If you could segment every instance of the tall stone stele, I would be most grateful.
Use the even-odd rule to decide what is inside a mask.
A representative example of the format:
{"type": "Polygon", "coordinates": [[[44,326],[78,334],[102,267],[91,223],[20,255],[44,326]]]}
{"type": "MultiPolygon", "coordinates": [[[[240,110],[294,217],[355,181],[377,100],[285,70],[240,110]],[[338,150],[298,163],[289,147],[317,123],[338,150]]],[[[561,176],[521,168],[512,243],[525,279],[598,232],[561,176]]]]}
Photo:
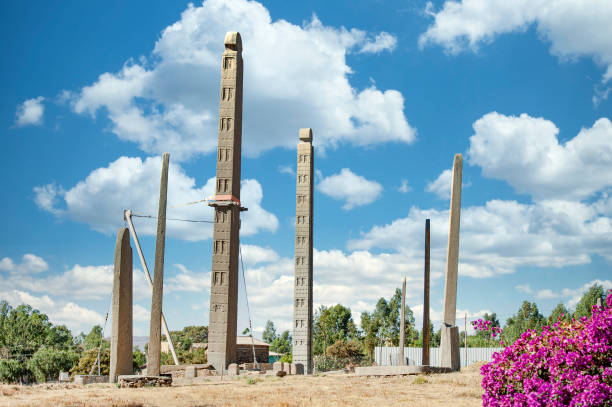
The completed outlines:
{"type": "Polygon", "coordinates": [[[237,32],[227,32],[225,39],[225,50],[222,57],[217,165],[215,202],[208,205],[215,207],[213,242],[208,349],[208,362],[212,364],[217,371],[225,370],[229,364],[236,362],[237,317],[238,295],[238,275],[240,211],[247,209],[240,206],[241,159],[243,66],[241,35],[237,32]]]}
{"type": "Polygon", "coordinates": [[[116,244],[114,260],[114,271],[112,305],[112,326],[110,356],[110,366],[109,379],[111,383],[116,382],[118,375],[129,375],[133,373],[132,324],[132,277],[133,269],[132,250],[130,244],[130,237],[128,228],[121,228],[118,233],[116,244]]]}
{"type": "Polygon", "coordinates": [[[461,200],[462,178],[462,154],[456,154],[454,158],[453,169],[451,193],[450,214],[447,259],[447,267],[445,279],[444,304],[444,318],[441,330],[440,357],[442,367],[447,367],[456,370],[460,370],[459,337],[458,327],[455,325],[457,294],[459,241],[461,200]]]}
{"type": "Polygon", "coordinates": [[[314,159],[312,140],[312,131],[309,127],[299,130],[299,140],[297,152],[297,178],[296,191],[295,262],[294,297],[294,308],[293,363],[302,364],[304,372],[310,374],[313,368],[312,355],[313,309],[313,181],[314,159]]]}

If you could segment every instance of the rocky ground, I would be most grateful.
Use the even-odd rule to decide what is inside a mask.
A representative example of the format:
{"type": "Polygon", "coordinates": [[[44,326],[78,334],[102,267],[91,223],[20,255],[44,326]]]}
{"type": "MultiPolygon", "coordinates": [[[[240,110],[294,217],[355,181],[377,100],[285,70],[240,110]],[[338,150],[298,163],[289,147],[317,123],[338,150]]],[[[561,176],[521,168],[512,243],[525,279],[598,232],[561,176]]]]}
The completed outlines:
{"type": "Polygon", "coordinates": [[[50,384],[31,386],[0,385],[0,406],[70,407],[101,406],[127,406],[131,407],[150,406],[190,406],[197,407],[220,406],[276,406],[280,407],[307,406],[373,406],[377,407],[396,406],[481,406],[481,395],[479,365],[473,365],[458,373],[421,376],[382,377],[358,377],[344,374],[332,375],[269,377],[246,376],[232,379],[215,377],[207,378],[196,384],[175,386],[168,388],[154,388],[122,389],[110,384],[93,384],[85,386],[70,384],[50,384]]]}

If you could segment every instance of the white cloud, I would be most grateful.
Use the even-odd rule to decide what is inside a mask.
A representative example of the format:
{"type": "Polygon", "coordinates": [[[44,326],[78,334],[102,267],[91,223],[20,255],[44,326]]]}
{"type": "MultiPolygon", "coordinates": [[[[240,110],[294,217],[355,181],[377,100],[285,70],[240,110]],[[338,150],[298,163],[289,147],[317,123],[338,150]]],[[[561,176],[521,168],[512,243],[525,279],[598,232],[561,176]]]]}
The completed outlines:
{"type": "Polygon", "coordinates": [[[44,101],[44,97],[40,96],[35,98],[26,100],[22,104],[17,106],[16,115],[15,126],[20,127],[31,125],[41,125],[43,122],[44,108],[45,108],[42,102],[44,101]]]}
{"type": "Polygon", "coordinates": [[[0,271],[7,271],[13,273],[18,273],[24,277],[28,274],[39,273],[47,271],[49,267],[46,261],[42,258],[33,254],[24,254],[21,263],[17,264],[10,258],[6,257],[0,260],[0,271]]]}
{"type": "Polygon", "coordinates": [[[435,194],[439,197],[443,199],[450,199],[450,193],[452,181],[452,172],[450,169],[446,169],[441,173],[435,181],[429,183],[426,187],[426,192],[431,192],[435,194]]]}
{"type": "Polygon", "coordinates": [[[372,40],[366,42],[359,51],[361,53],[379,53],[386,50],[390,51],[394,50],[397,44],[397,38],[393,35],[386,32],[381,32],[372,40]]]}
{"type": "Polygon", "coordinates": [[[538,292],[536,294],[536,298],[539,299],[552,299],[558,297],[558,294],[554,293],[552,290],[548,289],[541,289],[543,290],[538,290],[538,292]]]}
{"type": "Polygon", "coordinates": [[[411,191],[412,191],[412,187],[411,187],[406,179],[403,179],[402,178],[400,187],[398,189],[399,192],[403,193],[407,193],[411,191]]]}
{"type": "Polygon", "coordinates": [[[34,296],[27,292],[18,290],[5,290],[4,286],[0,292],[0,298],[7,301],[13,307],[23,304],[27,304],[47,315],[53,324],[65,324],[73,333],[80,332],[87,332],[91,329],[92,325],[104,323],[104,317],[98,313],[69,301],[55,301],[47,295],[40,297],[34,296]]]}
{"type": "MultiPolygon", "coordinates": [[[[94,170],[86,178],[67,190],[51,185],[35,188],[36,200],[40,207],[58,216],[89,224],[93,229],[105,233],[115,233],[123,224],[123,211],[130,208],[137,214],[157,215],[158,196],[161,161],[160,157],[149,157],[143,161],[139,158],[121,157],[107,166],[94,170]],[[64,206],[48,204],[61,201],[64,206]]],[[[170,162],[169,170],[167,218],[213,221],[213,210],[204,203],[192,205],[182,205],[189,202],[199,201],[214,194],[215,178],[210,178],[204,186],[197,187],[193,178],[187,176],[179,164],[170,162]]],[[[246,236],[254,234],[262,230],[275,231],[278,226],[278,218],[262,208],[263,191],[257,180],[248,179],[242,181],[241,194],[241,203],[250,210],[243,213],[241,234],[246,236]]],[[[167,236],[192,241],[207,239],[212,236],[212,225],[167,220],[167,236]]],[[[135,219],[138,233],[155,236],[156,222],[135,219]]]]}
{"type": "Polygon", "coordinates": [[[536,25],[539,37],[550,44],[550,52],[564,60],[579,57],[591,57],[606,69],[603,79],[604,83],[612,78],[612,3],[607,0],[587,0],[583,1],[565,0],[463,0],[461,1],[446,1],[440,11],[434,12],[430,1],[427,5],[426,12],[434,18],[434,22],[419,39],[419,45],[439,44],[451,53],[457,53],[469,48],[476,52],[480,45],[492,42],[499,35],[512,32],[525,32],[531,25],[536,25]]]}
{"type": "Polygon", "coordinates": [[[612,178],[608,175],[612,164],[612,123],[606,118],[599,119],[589,128],[584,128],[573,138],[561,144],[558,139],[559,130],[551,121],[522,114],[518,117],[503,115],[493,111],[473,123],[474,133],[471,137],[468,155],[470,164],[480,166],[484,176],[507,181],[518,192],[527,193],[538,199],[584,199],[612,185],[612,178]]]}
{"type": "Polygon", "coordinates": [[[533,293],[533,291],[529,284],[522,284],[524,285],[519,285],[515,286],[515,289],[520,292],[529,294],[533,293]]]}
{"type": "MultiPolygon", "coordinates": [[[[462,209],[459,266],[459,274],[476,277],[486,277],[513,272],[520,266],[557,267],[590,263],[592,255],[596,254],[612,260],[612,219],[598,211],[596,205],[564,201],[542,201],[531,204],[523,204],[513,201],[492,200],[481,206],[466,207],[462,209]]],[[[422,236],[424,219],[431,218],[431,259],[444,268],[448,235],[448,210],[443,211],[412,208],[407,217],[398,219],[386,225],[373,227],[359,238],[349,242],[348,247],[352,250],[368,250],[372,248],[389,249],[412,256],[421,255],[422,241],[413,236],[422,236]]]]}
{"type": "Polygon", "coordinates": [[[370,204],[380,197],[383,190],[382,185],[377,182],[368,180],[364,177],[353,173],[347,168],[343,168],[340,173],[323,178],[317,186],[318,190],[336,200],[344,200],[343,209],[349,210],[355,207],[370,204]]]}
{"type": "Polygon", "coordinates": [[[150,61],[128,62],[118,73],[103,73],[96,82],[73,94],[72,105],[76,112],[95,114],[105,107],[111,122],[111,131],[121,139],[131,141],[148,153],[170,152],[179,160],[195,154],[216,151],[220,61],[225,33],[230,28],[241,33],[244,46],[244,152],[252,155],[278,146],[295,148],[295,131],[306,123],[316,131],[315,142],[321,147],[334,147],[341,143],[363,146],[393,141],[409,143],[415,140],[415,130],[409,125],[403,112],[404,102],[402,94],[395,90],[379,90],[373,86],[362,90],[354,88],[349,81],[350,68],[346,62],[346,55],[351,52],[375,53],[393,49],[396,41],[394,36],[383,32],[373,36],[360,30],[328,27],[315,17],[301,27],[282,20],[273,21],[266,8],[256,1],[236,0],[207,0],[199,8],[191,5],[182,13],[180,20],[165,29],[156,43],[150,61]]]}
{"type": "Polygon", "coordinates": [[[566,288],[561,291],[561,295],[565,297],[570,297],[567,303],[568,307],[574,309],[589,288],[596,284],[602,286],[605,291],[612,289],[612,281],[608,280],[602,280],[596,279],[586,283],[582,287],[574,288],[566,288]]]}
{"type": "Polygon", "coordinates": [[[170,276],[165,284],[166,288],[166,292],[176,291],[191,292],[204,292],[208,290],[210,286],[210,272],[194,272],[188,269],[183,264],[175,264],[175,267],[179,269],[179,273],[170,276]]]}
{"type": "Polygon", "coordinates": [[[287,174],[291,176],[296,176],[296,173],[293,167],[294,166],[286,165],[281,165],[278,167],[278,171],[283,174],[287,174]]]}

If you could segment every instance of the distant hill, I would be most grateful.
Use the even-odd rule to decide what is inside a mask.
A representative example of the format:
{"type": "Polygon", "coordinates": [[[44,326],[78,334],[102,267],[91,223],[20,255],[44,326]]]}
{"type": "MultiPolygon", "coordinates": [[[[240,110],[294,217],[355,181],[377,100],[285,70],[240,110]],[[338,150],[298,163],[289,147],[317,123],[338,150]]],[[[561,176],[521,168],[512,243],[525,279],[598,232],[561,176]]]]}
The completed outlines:
{"type": "MultiPolygon", "coordinates": [[[[137,347],[138,348],[142,351],[144,352],[145,348],[145,346],[148,342],[149,339],[148,336],[133,336],[133,347],[137,347]]],[[[111,337],[106,337],[105,340],[106,341],[110,342],[111,337]]]]}

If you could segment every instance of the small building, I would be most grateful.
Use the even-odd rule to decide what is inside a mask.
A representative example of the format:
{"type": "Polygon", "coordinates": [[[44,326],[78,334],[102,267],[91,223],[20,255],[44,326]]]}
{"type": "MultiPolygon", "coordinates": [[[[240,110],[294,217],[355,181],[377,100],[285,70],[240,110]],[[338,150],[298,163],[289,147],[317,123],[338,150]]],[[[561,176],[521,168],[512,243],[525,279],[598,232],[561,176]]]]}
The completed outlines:
{"type": "Polygon", "coordinates": [[[258,339],[247,336],[238,336],[236,342],[236,356],[238,364],[247,363],[253,363],[253,346],[255,349],[255,354],[258,363],[268,363],[269,359],[269,349],[270,345],[258,339]]]}
{"type": "Polygon", "coordinates": [[[284,354],[270,351],[269,354],[269,358],[268,363],[274,363],[280,360],[284,354]]]}

